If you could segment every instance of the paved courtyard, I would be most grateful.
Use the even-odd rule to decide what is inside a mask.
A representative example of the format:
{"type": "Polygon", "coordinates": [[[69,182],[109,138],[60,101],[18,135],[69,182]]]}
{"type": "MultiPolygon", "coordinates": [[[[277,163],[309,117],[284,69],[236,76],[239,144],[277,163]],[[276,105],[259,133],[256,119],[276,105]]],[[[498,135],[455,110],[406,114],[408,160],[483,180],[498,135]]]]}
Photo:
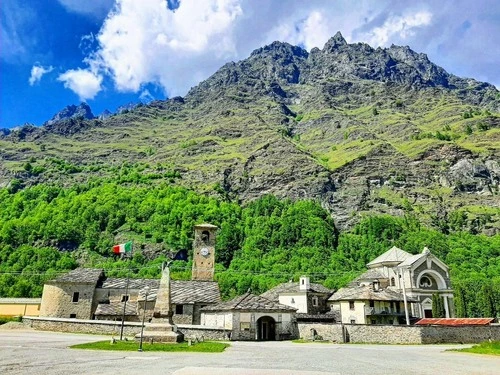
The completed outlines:
{"type": "Polygon", "coordinates": [[[500,358],[444,351],[459,345],[404,346],[378,345],[296,344],[289,342],[235,342],[223,353],[151,353],[94,351],[69,349],[68,346],[78,343],[90,342],[110,338],[103,336],[32,331],[0,330],[0,374],[62,374],[66,375],[93,374],[173,374],[177,375],[196,374],[256,374],[368,374],[372,375],[403,374],[407,375],[414,374],[500,374],[500,358]]]}

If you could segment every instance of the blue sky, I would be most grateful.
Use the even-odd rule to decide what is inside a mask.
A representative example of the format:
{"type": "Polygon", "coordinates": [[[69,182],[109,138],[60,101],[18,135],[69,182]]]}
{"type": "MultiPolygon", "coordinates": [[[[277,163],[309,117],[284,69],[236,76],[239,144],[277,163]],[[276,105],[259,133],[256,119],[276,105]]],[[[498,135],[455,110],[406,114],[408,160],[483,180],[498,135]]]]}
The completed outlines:
{"type": "Polygon", "coordinates": [[[418,52],[427,53],[430,59],[451,73],[492,83],[500,88],[500,3],[496,0],[443,0],[439,1],[353,0],[167,0],[1,0],[0,83],[0,128],[32,123],[40,125],[65,106],[87,101],[96,115],[107,109],[114,112],[119,105],[186,94],[190,88],[213,73],[226,62],[244,59],[255,49],[276,40],[286,41],[306,48],[321,47],[337,31],[341,31],[348,42],[366,42],[373,46],[408,45],[418,52]]]}

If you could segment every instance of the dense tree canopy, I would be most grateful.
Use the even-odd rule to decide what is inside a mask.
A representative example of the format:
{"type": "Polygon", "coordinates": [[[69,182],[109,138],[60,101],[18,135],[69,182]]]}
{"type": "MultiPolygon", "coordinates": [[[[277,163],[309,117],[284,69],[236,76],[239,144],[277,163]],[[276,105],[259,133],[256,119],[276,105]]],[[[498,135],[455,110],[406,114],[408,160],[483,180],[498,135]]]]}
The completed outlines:
{"type": "MultiPolygon", "coordinates": [[[[456,309],[459,316],[495,316],[500,312],[500,235],[489,237],[461,232],[446,234],[422,226],[412,217],[399,218],[388,216],[367,217],[350,231],[338,232],[329,214],[317,202],[281,200],[272,196],[265,196],[245,206],[194,193],[186,189],[164,185],[143,184],[139,181],[111,181],[107,180],[68,187],[41,185],[19,190],[0,189],[0,297],[36,297],[41,295],[44,281],[79,265],[105,268],[110,275],[124,276],[128,273],[135,277],[158,277],[168,251],[191,250],[193,227],[195,223],[210,222],[220,227],[218,232],[216,276],[225,299],[250,290],[260,293],[279,283],[305,275],[332,288],[341,287],[365,270],[366,263],[395,245],[411,253],[421,252],[425,246],[450,266],[452,282],[456,292],[456,309]],[[127,261],[113,258],[111,245],[126,240],[133,240],[135,249],[132,259],[127,261]]],[[[190,278],[190,263],[174,262],[173,278],[190,278]]]]}

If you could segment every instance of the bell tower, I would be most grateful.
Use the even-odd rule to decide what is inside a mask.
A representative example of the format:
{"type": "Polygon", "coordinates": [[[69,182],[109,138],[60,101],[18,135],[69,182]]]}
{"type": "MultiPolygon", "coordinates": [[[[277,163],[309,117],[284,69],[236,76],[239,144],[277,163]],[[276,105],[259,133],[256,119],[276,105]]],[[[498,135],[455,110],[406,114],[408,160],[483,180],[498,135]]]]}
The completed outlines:
{"type": "Polygon", "coordinates": [[[193,244],[193,257],[192,276],[192,280],[205,281],[213,281],[215,262],[215,255],[216,233],[218,226],[205,223],[203,224],[195,225],[194,229],[195,233],[195,236],[193,244]]]}

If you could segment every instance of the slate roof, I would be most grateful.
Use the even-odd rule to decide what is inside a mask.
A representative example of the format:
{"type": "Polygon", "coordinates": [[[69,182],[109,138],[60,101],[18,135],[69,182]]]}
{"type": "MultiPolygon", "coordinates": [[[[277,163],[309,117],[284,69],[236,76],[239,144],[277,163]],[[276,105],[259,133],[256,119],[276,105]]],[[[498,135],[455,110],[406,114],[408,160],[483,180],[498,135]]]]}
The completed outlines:
{"type": "MultiPolygon", "coordinates": [[[[108,303],[110,304],[102,303],[98,304],[97,308],[94,315],[101,315],[122,316],[123,312],[124,302],[118,302],[116,303],[108,303]]],[[[137,315],[137,304],[129,301],[126,305],[125,309],[125,316],[133,316],[137,315]]]]}
{"type": "MultiPolygon", "coordinates": [[[[341,288],[329,298],[329,301],[361,300],[388,301],[404,301],[403,294],[396,291],[388,288],[375,291],[371,285],[361,286],[341,288]]],[[[407,297],[407,302],[419,302],[415,298],[407,297]]]]}
{"type": "MultiPolygon", "coordinates": [[[[304,292],[300,289],[299,282],[288,282],[280,284],[273,288],[261,294],[261,296],[268,299],[272,301],[279,302],[279,295],[285,293],[293,293],[304,292]]],[[[310,283],[310,287],[307,292],[317,293],[321,293],[329,295],[333,293],[333,290],[331,290],[318,283],[310,283]]]]}
{"type": "MultiPolygon", "coordinates": [[[[192,280],[188,281],[180,280],[171,280],[171,304],[207,303],[215,304],[221,302],[219,286],[217,282],[211,281],[198,281],[192,280]]],[[[148,293],[148,301],[156,300],[159,286],[159,280],[154,280],[157,281],[157,285],[152,287],[148,293]]],[[[143,287],[139,292],[139,301],[143,301],[145,296],[145,291],[143,287]]]]}
{"type": "Polygon", "coordinates": [[[352,281],[356,282],[364,280],[372,280],[387,279],[387,277],[381,273],[381,272],[376,269],[369,269],[369,270],[365,272],[352,281]]]}
{"type": "Polygon", "coordinates": [[[96,284],[103,276],[104,278],[104,273],[102,269],[78,268],[73,270],[50,281],[52,283],[67,283],[90,284],[96,284]]]}
{"type": "MultiPolygon", "coordinates": [[[[129,289],[141,289],[147,286],[151,288],[159,288],[160,279],[135,279],[129,278],[129,289]]],[[[106,278],[103,282],[100,288],[105,289],[125,289],[127,282],[127,278],[106,278]]]]}
{"type": "Polygon", "coordinates": [[[367,265],[368,268],[372,268],[374,266],[386,263],[394,263],[398,264],[404,261],[412,256],[412,255],[403,250],[402,250],[394,246],[393,247],[370,262],[367,265]]]}
{"type": "Polygon", "coordinates": [[[298,309],[278,303],[277,303],[261,296],[257,296],[249,292],[241,296],[235,298],[229,301],[220,303],[215,305],[202,308],[201,311],[274,311],[294,312],[298,309]]]}

